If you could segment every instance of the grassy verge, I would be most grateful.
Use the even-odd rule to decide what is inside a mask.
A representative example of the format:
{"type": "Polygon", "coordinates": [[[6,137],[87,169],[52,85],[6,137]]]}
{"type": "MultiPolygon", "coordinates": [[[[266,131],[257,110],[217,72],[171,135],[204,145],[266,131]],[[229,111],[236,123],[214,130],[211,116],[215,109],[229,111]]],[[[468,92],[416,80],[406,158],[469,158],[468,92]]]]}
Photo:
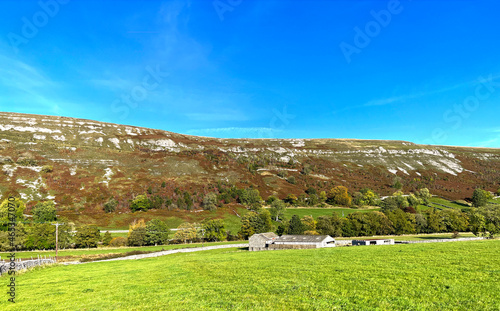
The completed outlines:
{"type": "Polygon", "coordinates": [[[466,242],[320,249],[255,252],[231,249],[172,255],[136,261],[105,262],[74,266],[55,266],[37,269],[17,276],[17,302],[13,304],[4,299],[0,300],[0,309],[5,310],[337,310],[500,310],[500,240],[466,242]]]}

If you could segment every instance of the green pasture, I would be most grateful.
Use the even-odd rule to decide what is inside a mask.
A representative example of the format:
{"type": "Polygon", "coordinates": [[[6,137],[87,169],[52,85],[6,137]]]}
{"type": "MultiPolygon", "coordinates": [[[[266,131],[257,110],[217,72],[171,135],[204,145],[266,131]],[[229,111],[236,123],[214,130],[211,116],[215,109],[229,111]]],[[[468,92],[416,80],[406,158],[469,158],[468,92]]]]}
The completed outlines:
{"type": "MultiPolygon", "coordinates": [[[[36,269],[16,276],[16,304],[8,303],[6,291],[0,302],[0,310],[285,310],[500,310],[500,240],[360,247],[344,247],[303,250],[292,250],[249,252],[243,249],[227,249],[171,255],[134,261],[116,261],[64,266],[60,265],[36,269]]],[[[3,276],[0,280],[6,288],[9,280],[3,276]]]]}
{"type": "MultiPolygon", "coordinates": [[[[407,235],[403,235],[395,236],[397,235],[378,236],[374,236],[370,237],[366,236],[358,237],[340,237],[334,238],[338,240],[367,239],[373,238],[378,239],[393,239],[396,241],[419,241],[437,239],[453,239],[453,233],[433,233],[431,234],[421,234],[407,235]]],[[[464,238],[477,237],[473,233],[469,232],[461,232],[457,238],[464,238]]]]}

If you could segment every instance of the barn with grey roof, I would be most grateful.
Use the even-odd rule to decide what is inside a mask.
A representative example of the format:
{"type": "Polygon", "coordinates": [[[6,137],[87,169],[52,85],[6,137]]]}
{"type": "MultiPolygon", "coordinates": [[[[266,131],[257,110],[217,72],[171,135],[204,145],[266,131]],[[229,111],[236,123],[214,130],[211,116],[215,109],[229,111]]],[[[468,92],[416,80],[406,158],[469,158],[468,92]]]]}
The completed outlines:
{"type": "Polygon", "coordinates": [[[249,238],[249,251],[264,250],[291,249],[305,249],[329,247],[335,247],[335,240],[328,235],[284,235],[279,237],[273,233],[263,233],[259,234],[255,234],[249,238]]]}

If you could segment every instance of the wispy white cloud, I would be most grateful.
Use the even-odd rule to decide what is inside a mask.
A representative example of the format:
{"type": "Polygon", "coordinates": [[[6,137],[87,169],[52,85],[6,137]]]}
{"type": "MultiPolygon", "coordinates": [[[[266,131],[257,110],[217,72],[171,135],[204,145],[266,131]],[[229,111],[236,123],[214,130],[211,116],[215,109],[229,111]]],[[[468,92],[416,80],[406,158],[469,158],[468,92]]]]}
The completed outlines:
{"type": "Polygon", "coordinates": [[[363,105],[363,107],[380,106],[388,105],[394,103],[407,99],[407,97],[403,96],[399,96],[397,97],[392,97],[383,99],[373,100],[368,102],[363,105]]]}
{"type": "MultiPolygon", "coordinates": [[[[377,106],[382,106],[399,103],[408,100],[421,98],[426,96],[438,94],[443,93],[464,87],[476,85],[480,82],[478,78],[474,80],[456,84],[451,86],[433,90],[417,92],[398,96],[394,96],[380,99],[372,100],[362,105],[354,107],[352,108],[357,108],[377,106]]],[[[500,78],[500,74],[496,74],[488,76],[484,76],[485,80],[486,79],[496,80],[500,78]]]]}
{"type": "Polygon", "coordinates": [[[226,112],[222,111],[220,112],[213,112],[187,113],[186,116],[190,119],[194,121],[243,121],[248,120],[248,117],[244,114],[238,111],[232,111],[226,112]]]}
{"type": "Polygon", "coordinates": [[[109,77],[111,78],[93,79],[89,80],[90,83],[98,87],[100,87],[113,91],[124,91],[129,90],[134,86],[134,82],[118,77],[109,77]]]}
{"type": "Polygon", "coordinates": [[[70,102],[61,95],[65,87],[63,83],[53,80],[46,74],[35,66],[21,60],[10,58],[0,53],[0,95],[0,110],[30,113],[49,114],[63,114],[76,104],[70,102]]]}
{"type": "Polygon", "coordinates": [[[485,141],[479,142],[476,144],[474,145],[481,147],[498,148],[500,147],[500,136],[498,136],[498,137],[490,139],[485,141]]]}

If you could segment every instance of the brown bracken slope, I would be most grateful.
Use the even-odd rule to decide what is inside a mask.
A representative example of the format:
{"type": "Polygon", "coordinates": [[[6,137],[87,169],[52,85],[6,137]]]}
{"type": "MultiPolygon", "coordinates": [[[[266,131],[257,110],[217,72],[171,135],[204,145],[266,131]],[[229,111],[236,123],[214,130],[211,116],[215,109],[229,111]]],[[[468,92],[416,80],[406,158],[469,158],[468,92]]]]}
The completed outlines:
{"type": "Polygon", "coordinates": [[[476,187],[496,191],[500,182],[500,149],[430,146],[401,141],[326,139],[220,139],[185,135],[159,130],[72,118],[0,112],[0,192],[4,198],[8,193],[17,192],[31,206],[38,200],[54,198],[59,208],[86,213],[101,213],[103,204],[113,195],[123,206],[136,195],[145,193],[150,186],[156,194],[173,197],[175,187],[201,196],[212,190],[218,181],[242,187],[253,187],[258,189],[264,199],[272,193],[282,198],[290,193],[301,195],[310,185],[318,190],[326,190],[337,185],[346,186],[352,192],[368,187],[383,195],[393,194],[394,190],[391,186],[396,175],[402,178],[404,192],[414,191],[420,187],[428,187],[432,193],[451,199],[469,198],[476,187]],[[53,166],[53,171],[48,173],[41,169],[46,165],[53,166]],[[285,178],[295,176],[295,184],[288,182],[285,178]]]}

